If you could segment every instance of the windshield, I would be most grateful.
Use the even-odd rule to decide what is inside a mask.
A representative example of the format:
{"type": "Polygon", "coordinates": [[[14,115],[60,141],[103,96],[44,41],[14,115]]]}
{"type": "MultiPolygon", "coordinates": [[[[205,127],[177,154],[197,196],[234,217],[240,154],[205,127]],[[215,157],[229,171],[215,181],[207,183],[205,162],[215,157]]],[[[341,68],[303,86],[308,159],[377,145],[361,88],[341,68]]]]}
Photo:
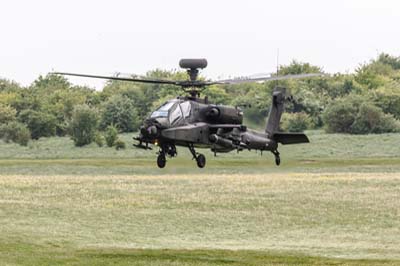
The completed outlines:
{"type": "Polygon", "coordinates": [[[169,111],[175,103],[176,102],[171,101],[166,103],[160,107],[155,111],[151,114],[151,118],[160,117],[168,117],[168,113],[169,111]]]}
{"type": "Polygon", "coordinates": [[[179,105],[171,112],[170,119],[170,123],[173,124],[177,122],[182,118],[182,114],[180,106],[179,105]]]}
{"type": "Polygon", "coordinates": [[[183,114],[185,118],[190,116],[191,106],[191,105],[189,101],[186,101],[180,104],[183,114]]]}

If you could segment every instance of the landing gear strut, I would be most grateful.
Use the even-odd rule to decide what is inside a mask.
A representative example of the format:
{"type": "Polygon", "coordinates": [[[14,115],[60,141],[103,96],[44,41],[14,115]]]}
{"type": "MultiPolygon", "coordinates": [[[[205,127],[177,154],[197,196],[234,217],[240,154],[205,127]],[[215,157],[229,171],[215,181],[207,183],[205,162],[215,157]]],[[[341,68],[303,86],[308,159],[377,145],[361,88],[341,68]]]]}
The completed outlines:
{"type": "Polygon", "coordinates": [[[275,162],[277,166],[279,166],[281,161],[280,158],[280,153],[276,150],[271,152],[274,154],[275,158],[275,162]]]}
{"type": "Polygon", "coordinates": [[[157,162],[157,166],[160,168],[164,168],[166,165],[166,155],[170,156],[168,157],[173,157],[177,156],[177,153],[176,148],[174,144],[164,144],[160,146],[160,149],[158,153],[157,162]]]}
{"type": "Polygon", "coordinates": [[[190,143],[189,142],[188,147],[190,151],[193,156],[194,159],[196,159],[197,165],[200,168],[204,168],[206,164],[206,159],[204,155],[196,152],[192,143],[190,143]]]}

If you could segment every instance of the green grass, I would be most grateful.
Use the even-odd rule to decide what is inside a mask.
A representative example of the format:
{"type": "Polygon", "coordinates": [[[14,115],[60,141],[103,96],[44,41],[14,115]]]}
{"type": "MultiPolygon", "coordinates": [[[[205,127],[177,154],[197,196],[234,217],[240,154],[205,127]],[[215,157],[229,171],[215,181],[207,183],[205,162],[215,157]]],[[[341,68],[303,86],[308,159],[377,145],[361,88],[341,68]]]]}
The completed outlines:
{"type": "Polygon", "coordinates": [[[26,264],[31,252],[45,260],[58,249],[64,259],[64,254],[80,258],[81,250],[91,250],[95,258],[103,251],[119,254],[120,250],[147,249],[159,250],[170,249],[174,252],[197,250],[250,250],[267,251],[274,255],[281,253],[283,257],[299,254],[307,260],[325,257],[339,257],[345,259],[389,259],[394,261],[400,258],[400,204],[398,200],[400,193],[400,177],[398,173],[384,174],[369,173],[293,174],[244,175],[211,175],[195,176],[191,175],[147,176],[0,176],[0,183],[0,237],[1,252],[6,254],[0,257],[25,258],[20,264],[26,264]],[[15,244],[18,248],[6,248],[15,244]]]}
{"type": "MultiPolygon", "coordinates": [[[[281,145],[279,148],[283,159],[290,161],[297,160],[320,159],[376,158],[380,157],[384,158],[399,157],[400,151],[400,134],[349,135],[343,134],[325,134],[320,131],[310,131],[306,133],[310,139],[310,143],[297,145],[281,145]]],[[[0,159],[79,159],[88,158],[92,159],[97,158],[123,158],[127,159],[136,158],[154,158],[156,150],[150,151],[146,151],[132,147],[133,142],[132,138],[136,134],[124,134],[119,137],[127,143],[127,149],[118,151],[113,148],[104,147],[100,148],[93,144],[80,148],[74,147],[73,142],[69,137],[63,137],[43,138],[39,140],[30,142],[28,147],[23,147],[16,144],[0,142],[0,159]]],[[[260,153],[244,151],[237,154],[235,151],[227,154],[218,154],[218,158],[235,158],[240,159],[245,158],[260,159],[260,153]]],[[[187,148],[183,147],[178,147],[178,154],[184,157],[190,154],[187,148]]],[[[209,157],[213,154],[207,150],[205,152],[209,157]]],[[[272,158],[269,152],[265,157],[272,158]]]]}
{"type": "MultiPolygon", "coordinates": [[[[30,143],[28,147],[24,147],[14,144],[0,143],[0,172],[6,174],[37,174],[41,175],[66,174],[90,174],[94,175],[103,174],[184,174],[189,172],[193,174],[265,173],[278,172],[348,172],[379,172],[383,170],[389,172],[396,172],[400,170],[400,134],[365,135],[361,136],[332,134],[324,134],[319,131],[308,131],[311,143],[298,145],[288,145],[280,147],[282,162],[280,167],[275,167],[273,155],[267,151],[260,157],[260,153],[245,151],[238,153],[218,154],[216,158],[209,150],[198,150],[206,155],[207,159],[206,169],[198,169],[187,148],[178,146],[178,158],[168,159],[166,169],[159,170],[156,166],[156,150],[148,151],[136,149],[129,145],[127,149],[118,151],[113,148],[104,147],[100,148],[94,144],[81,148],[74,147],[73,142],[68,138],[46,138],[30,143]]],[[[132,136],[135,134],[125,134],[120,137],[127,143],[133,143],[132,136]]]]}
{"type": "MultiPolygon", "coordinates": [[[[166,168],[161,170],[155,166],[155,151],[146,152],[129,148],[123,151],[92,145],[76,149],[68,138],[50,138],[31,143],[28,148],[0,142],[0,265],[400,265],[400,134],[370,135],[366,136],[328,135],[314,131],[309,133],[311,144],[280,147],[283,163],[279,168],[274,165],[272,155],[261,156],[252,152],[223,154],[213,158],[210,152],[204,150],[208,160],[206,169],[198,169],[184,147],[178,150],[180,157],[169,160],[166,168]]],[[[121,136],[127,141],[133,136],[129,134],[121,136]]]]}
{"type": "Polygon", "coordinates": [[[268,252],[241,250],[236,251],[230,250],[177,250],[163,249],[161,250],[153,249],[62,249],[53,245],[44,245],[38,246],[21,243],[16,243],[0,246],[0,250],[13,250],[13,252],[1,254],[3,265],[109,265],[191,265],[195,266],[216,265],[250,266],[257,265],[277,265],[281,266],[288,265],[363,265],[398,265],[398,261],[394,260],[377,260],[328,258],[307,256],[303,254],[291,254],[268,252]]]}

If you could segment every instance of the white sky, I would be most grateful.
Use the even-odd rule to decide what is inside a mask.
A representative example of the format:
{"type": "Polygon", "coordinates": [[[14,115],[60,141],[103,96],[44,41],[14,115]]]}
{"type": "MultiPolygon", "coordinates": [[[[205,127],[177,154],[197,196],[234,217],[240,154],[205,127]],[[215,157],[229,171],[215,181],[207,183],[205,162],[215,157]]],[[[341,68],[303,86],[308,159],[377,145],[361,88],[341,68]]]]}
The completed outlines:
{"type": "MultiPolygon", "coordinates": [[[[176,69],[180,58],[203,57],[208,59],[208,68],[202,73],[211,78],[246,75],[263,72],[273,72],[276,68],[276,58],[279,47],[279,64],[288,64],[293,58],[323,67],[326,72],[351,72],[358,64],[369,60],[381,52],[400,56],[400,1],[392,0],[328,0],[276,0],[272,1],[252,0],[241,1],[229,0],[148,0],[144,1],[104,0],[34,0],[0,0],[0,77],[11,79],[25,85],[29,84],[40,75],[53,70],[97,74],[112,74],[116,72],[143,74],[155,68],[176,69]]],[[[73,83],[100,88],[104,82],[97,80],[74,78],[73,83]]]]}

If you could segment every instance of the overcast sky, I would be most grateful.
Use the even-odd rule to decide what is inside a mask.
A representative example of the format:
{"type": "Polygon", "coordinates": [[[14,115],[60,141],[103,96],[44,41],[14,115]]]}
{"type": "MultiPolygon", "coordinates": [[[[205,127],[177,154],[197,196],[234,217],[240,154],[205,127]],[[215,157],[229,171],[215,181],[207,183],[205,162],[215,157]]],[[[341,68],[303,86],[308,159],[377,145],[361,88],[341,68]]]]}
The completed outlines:
{"type": "MultiPolygon", "coordinates": [[[[351,72],[359,63],[366,62],[381,52],[400,56],[400,1],[342,0],[327,1],[315,0],[277,0],[273,1],[251,0],[240,1],[230,0],[203,0],[199,1],[169,0],[124,1],[82,0],[38,0],[32,1],[6,0],[1,2],[0,29],[0,77],[14,80],[24,85],[29,84],[41,74],[43,75],[52,70],[99,74],[110,74],[117,72],[143,74],[155,68],[176,69],[180,58],[205,57],[209,63],[203,74],[211,78],[246,75],[263,72],[270,72],[276,69],[277,51],[279,47],[279,64],[287,64],[294,59],[321,66],[327,72],[351,72]]],[[[101,88],[103,81],[73,78],[72,83],[101,88]]]]}

